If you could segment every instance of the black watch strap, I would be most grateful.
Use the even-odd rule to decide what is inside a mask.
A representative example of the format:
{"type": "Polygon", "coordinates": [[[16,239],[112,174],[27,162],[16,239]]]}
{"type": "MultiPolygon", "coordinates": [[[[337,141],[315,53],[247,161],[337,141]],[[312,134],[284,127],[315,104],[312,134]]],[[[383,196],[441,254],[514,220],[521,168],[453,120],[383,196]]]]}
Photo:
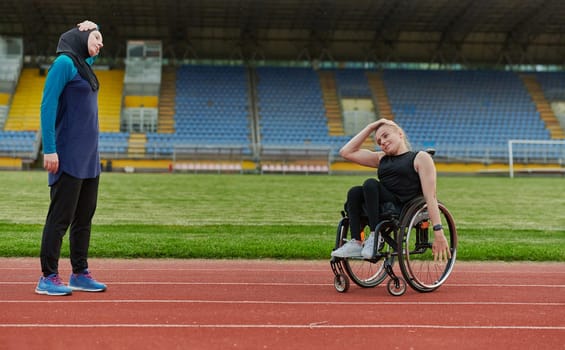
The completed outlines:
{"type": "Polygon", "coordinates": [[[440,224],[435,225],[433,227],[433,231],[438,231],[443,229],[443,226],[440,224]]]}

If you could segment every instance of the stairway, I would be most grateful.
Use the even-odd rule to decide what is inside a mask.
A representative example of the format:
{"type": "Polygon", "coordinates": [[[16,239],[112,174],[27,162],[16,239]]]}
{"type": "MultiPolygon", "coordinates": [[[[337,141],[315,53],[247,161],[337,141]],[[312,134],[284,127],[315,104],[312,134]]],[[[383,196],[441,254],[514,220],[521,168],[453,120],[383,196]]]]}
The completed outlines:
{"type": "Polygon", "coordinates": [[[321,71],[318,73],[319,77],[323,100],[326,113],[327,123],[330,136],[340,136],[344,135],[343,121],[341,113],[341,109],[338,98],[335,77],[333,72],[325,71],[321,71]]]}
{"type": "Polygon", "coordinates": [[[159,104],[158,127],[158,133],[174,133],[175,98],[176,94],[176,67],[164,67],[163,70],[160,92],[159,104]]]}
{"type": "Polygon", "coordinates": [[[394,120],[394,116],[392,110],[386,91],[382,78],[382,74],[379,72],[368,72],[367,75],[368,82],[374,97],[376,101],[377,116],[381,118],[385,118],[390,120],[394,120]]]}
{"type": "Polygon", "coordinates": [[[133,158],[143,158],[145,155],[145,146],[147,139],[145,133],[131,133],[128,142],[128,157],[133,158]]]}
{"type": "Polygon", "coordinates": [[[544,122],[546,127],[549,131],[552,139],[565,139],[565,133],[554,113],[549,103],[545,97],[542,88],[534,75],[529,75],[525,74],[520,76],[532,99],[536,106],[541,118],[544,122]]]}
{"type": "Polygon", "coordinates": [[[98,103],[99,127],[101,132],[120,132],[120,127],[123,89],[125,70],[116,69],[118,70],[97,70],[95,73],[100,83],[100,87],[98,95],[98,103]]]}
{"type": "Polygon", "coordinates": [[[26,68],[23,69],[15,92],[13,96],[12,102],[5,125],[5,130],[14,130],[19,131],[30,130],[35,131],[39,130],[40,118],[40,108],[45,80],[45,76],[40,75],[38,68],[26,68]]]}

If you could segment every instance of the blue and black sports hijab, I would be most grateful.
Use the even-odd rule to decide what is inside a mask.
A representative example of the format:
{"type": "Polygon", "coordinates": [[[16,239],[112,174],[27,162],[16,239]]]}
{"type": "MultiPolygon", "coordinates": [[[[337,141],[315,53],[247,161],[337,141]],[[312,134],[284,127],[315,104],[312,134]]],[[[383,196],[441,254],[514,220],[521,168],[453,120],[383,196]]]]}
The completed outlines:
{"type": "Polygon", "coordinates": [[[88,51],[88,37],[93,30],[83,31],[78,30],[78,28],[73,28],[60,36],[56,52],[57,55],[64,54],[70,57],[73,61],[81,77],[89,82],[93,91],[97,91],[99,88],[99,83],[97,78],[92,69],[86,60],[90,55],[88,51]]]}

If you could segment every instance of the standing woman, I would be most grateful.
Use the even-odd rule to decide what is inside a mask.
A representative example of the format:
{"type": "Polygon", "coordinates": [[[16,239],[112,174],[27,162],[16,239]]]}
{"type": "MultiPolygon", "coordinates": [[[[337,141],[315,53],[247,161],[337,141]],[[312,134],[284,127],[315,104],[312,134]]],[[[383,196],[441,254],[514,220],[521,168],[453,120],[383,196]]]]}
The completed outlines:
{"type": "Polygon", "coordinates": [[[56,52],[57,57],[50,68],[46,79],[41,106],[41,128],[44,158],[44,167],[48,172],[48,183],[50,187],[50,202],[42,237],[40,256],[42,275],[35,290],[37,294],[56,295],[69,295],[74,290],[97,292],[105,291],[107,286],[96,281],[89,272],[87,259],[90,240],[92,218],[96,210],[99,179],[101,168],[98,147],[99,130],[98,113],[98,96],[99,84],[91,66],[103,45],[103,40],[96,24],[86,20],[60,36],[56,52]],[[64,285],[59,275],[58,267],[63,237],[70,226],[70,257],[72,272],[68,286],[64,285]]]}

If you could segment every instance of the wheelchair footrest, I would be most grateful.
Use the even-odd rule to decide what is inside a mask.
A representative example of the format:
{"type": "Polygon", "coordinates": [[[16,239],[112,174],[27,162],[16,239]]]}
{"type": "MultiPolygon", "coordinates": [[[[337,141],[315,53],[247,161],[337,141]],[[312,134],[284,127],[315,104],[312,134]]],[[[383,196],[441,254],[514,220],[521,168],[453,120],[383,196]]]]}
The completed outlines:
{"type": "Polygon", "coordinates": [[[399,279],[394,272],[391,264],[387,261],[384,263],[384,267],[389,277],[393,280],[395,284],[397,284],[399,283],[399,279]]]}
{"type": "Polygon", "coordinates": [[[341,274],[344,274],[344,270],[342,264],[342,258],[340,258],[332,257],[330,261],[330,265],[333,272],[335,276],[337,276],[341,274]]]}

